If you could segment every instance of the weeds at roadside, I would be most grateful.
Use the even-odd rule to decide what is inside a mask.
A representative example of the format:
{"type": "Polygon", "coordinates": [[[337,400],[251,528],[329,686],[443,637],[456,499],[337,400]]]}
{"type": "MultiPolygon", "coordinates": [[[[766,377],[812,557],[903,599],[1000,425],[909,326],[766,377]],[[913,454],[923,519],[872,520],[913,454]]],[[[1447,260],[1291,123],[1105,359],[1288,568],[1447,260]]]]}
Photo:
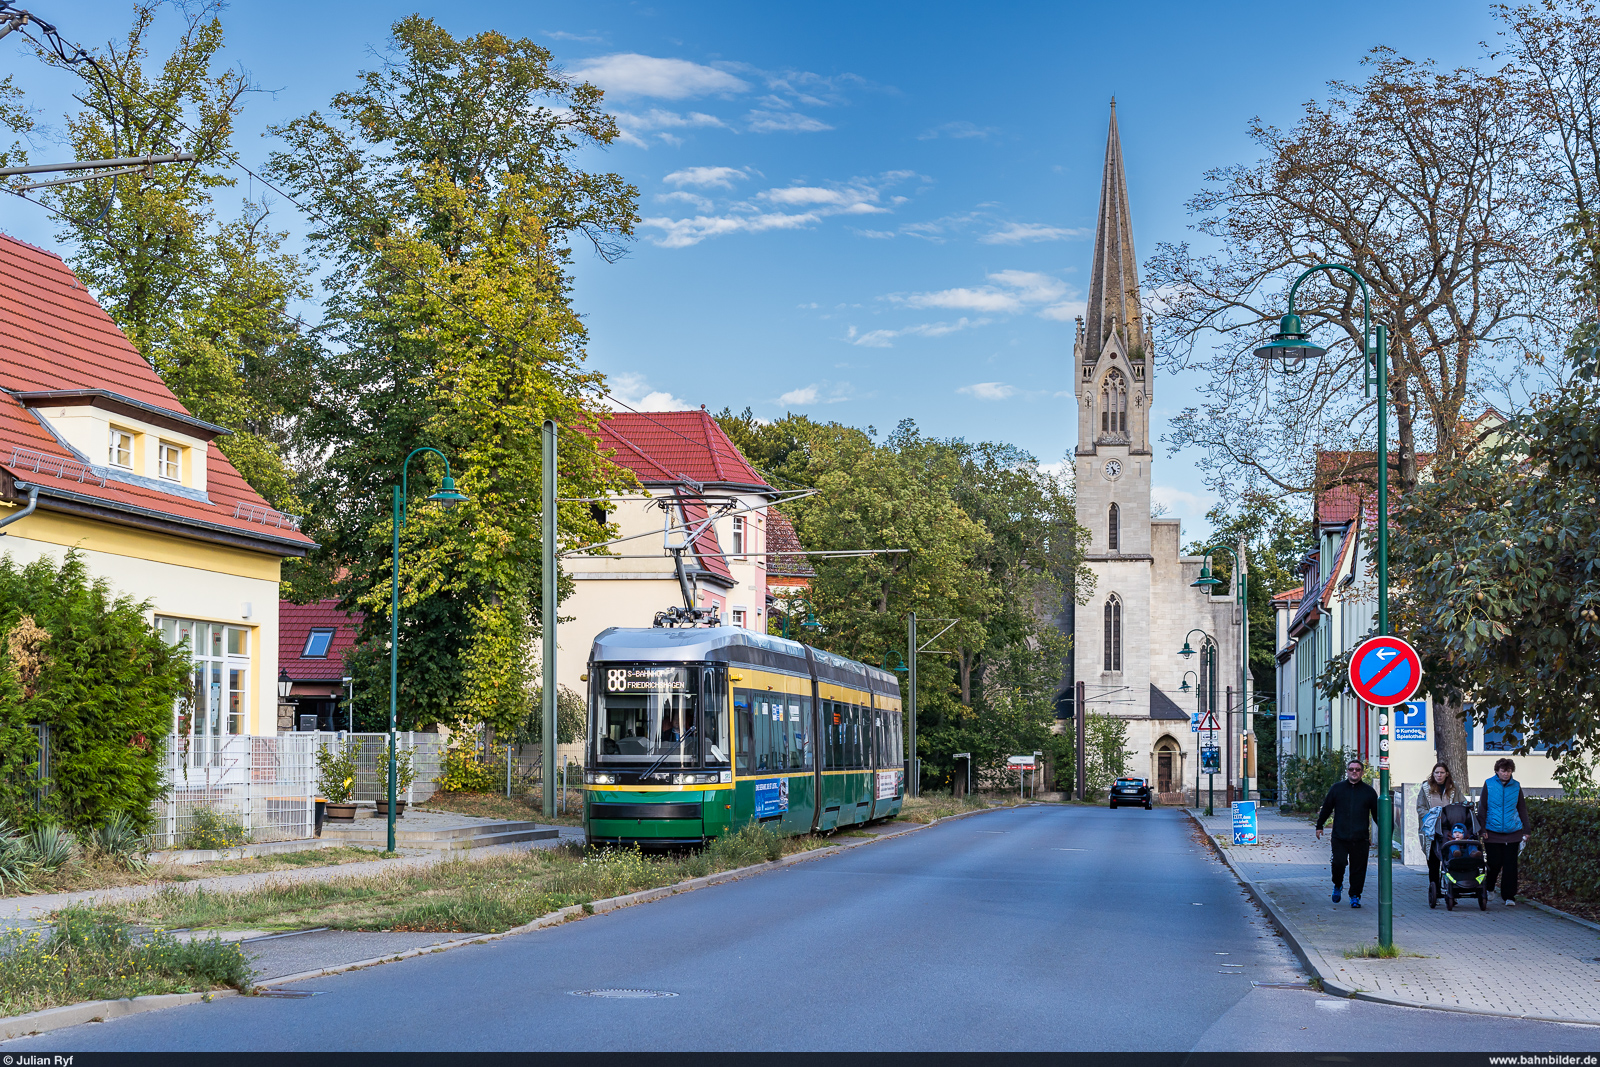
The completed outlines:
{"type": "Polygon", "coordinates": [[[1405,950],[1396,945],[1383,946],[1375,943],[1366,943],[1347,950],[1343,954],[1346,959],[1393,959],[1403,957],[1421,957],[1422,954],[1405,950]]]}
{"type": "Polygon", "coordinates": [[[0,933],[0,1016],[11,1016],[90,1000],[123,998],[154,994],[197,992],[227,987],[248,990],[250,967],[239,946],[214,939],[183,942],[160,930],[143,937],[113,916],[83,907],[73,907],[57,912],[51,932],[10,930],[0,933]]]}
{"type": "Polygon", "coordinates": [[[924,824],[966,812],[992,808],[1017,806],[1023,802],[1013,795],[1003,794],[970,794],[961,798],[955,798],[949,793],[924,793],[921,797],[905,797],[898,818],[904,821],[924,824]]]}

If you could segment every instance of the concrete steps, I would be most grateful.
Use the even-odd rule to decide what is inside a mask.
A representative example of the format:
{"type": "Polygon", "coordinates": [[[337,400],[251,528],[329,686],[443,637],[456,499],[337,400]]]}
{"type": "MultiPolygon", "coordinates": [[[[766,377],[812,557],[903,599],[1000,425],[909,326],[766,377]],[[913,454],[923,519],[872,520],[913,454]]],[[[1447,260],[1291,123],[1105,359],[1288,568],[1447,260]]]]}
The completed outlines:
{"type": "MultiPolygon", "coordinates": [[[[555,839],[560,835],[557,828],[542,828],[535,822],[505,821],[486,821],[414,829],[406,827],[403,818],[396,823],[396,847],[440,850],[467,849],[529,841],[555,839]]],[[[358,818],[354,823],[324,823],[322,840],[343,844],[383,847],[387,844],[387,820],[358,818]]]]}

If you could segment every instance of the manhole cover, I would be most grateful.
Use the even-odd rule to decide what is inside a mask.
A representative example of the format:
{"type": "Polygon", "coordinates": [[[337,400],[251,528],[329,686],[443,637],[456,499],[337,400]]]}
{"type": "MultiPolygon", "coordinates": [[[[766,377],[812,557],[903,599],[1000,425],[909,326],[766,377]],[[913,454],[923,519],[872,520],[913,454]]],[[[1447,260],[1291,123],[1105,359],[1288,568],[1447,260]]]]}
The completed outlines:
{"type": "Polygon", "coordinates": [[[658,990],[627,988],[613,988],[609,989],[593,989],[572,991],[571,995],[589,997],[620,999],[645,999],[674,997],[678,995],[674,992],[658,990]]]}

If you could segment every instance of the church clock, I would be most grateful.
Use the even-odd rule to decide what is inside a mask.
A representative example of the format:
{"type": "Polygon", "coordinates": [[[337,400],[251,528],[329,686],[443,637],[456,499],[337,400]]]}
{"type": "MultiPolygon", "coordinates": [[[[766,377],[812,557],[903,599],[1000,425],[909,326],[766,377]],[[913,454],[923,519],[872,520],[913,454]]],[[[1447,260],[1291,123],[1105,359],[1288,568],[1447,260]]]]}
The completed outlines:
{"type": "Polygon", "coordinates": [[[1104,469],[1105,476],[1109,479],[1115,479],[1120,476],[1122,469],[1122,464],[1120,460],[1116,459],[1111,459],[1105,464],[1104,469]]]}

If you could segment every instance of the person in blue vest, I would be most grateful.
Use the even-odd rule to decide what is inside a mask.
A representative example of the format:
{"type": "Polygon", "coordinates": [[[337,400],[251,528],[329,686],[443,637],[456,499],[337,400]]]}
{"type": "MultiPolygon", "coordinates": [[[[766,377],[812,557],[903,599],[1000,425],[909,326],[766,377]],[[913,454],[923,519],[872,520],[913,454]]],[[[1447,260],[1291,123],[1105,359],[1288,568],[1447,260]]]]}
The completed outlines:
{"type": "Polygon", "coordinates": [[[1377,795],[1375,790],[1363,781],[1364,765],[1360,759],[1351,758],[1346,765],[1346,777],[1333,785],[1324,799],[1316,824],[1316,838],[1321,839],[1324,825],[1332,813],[1332,902],[1340,902],[1343,878],[1347,863],[1349,868],[1350,907],[1361,908],[1360,897],[1363,890],[1371,841],[1370,826],[1377,821],[1377,795]]]}
{"type": "Polygon", "coordinates": [[[1513,777],[1515,765],[1511,758],[1500,758],[1494,765],[1495,775],[1486,781],[1479,798],[1477,811],[1487,856],[1486,889],[1493,890],[1498,877],[1502,900],[1505,906],[1516,906],[1518,853],[1522,844],[1528,842],[1530,825],[1523,790],[1513,777]]]}

